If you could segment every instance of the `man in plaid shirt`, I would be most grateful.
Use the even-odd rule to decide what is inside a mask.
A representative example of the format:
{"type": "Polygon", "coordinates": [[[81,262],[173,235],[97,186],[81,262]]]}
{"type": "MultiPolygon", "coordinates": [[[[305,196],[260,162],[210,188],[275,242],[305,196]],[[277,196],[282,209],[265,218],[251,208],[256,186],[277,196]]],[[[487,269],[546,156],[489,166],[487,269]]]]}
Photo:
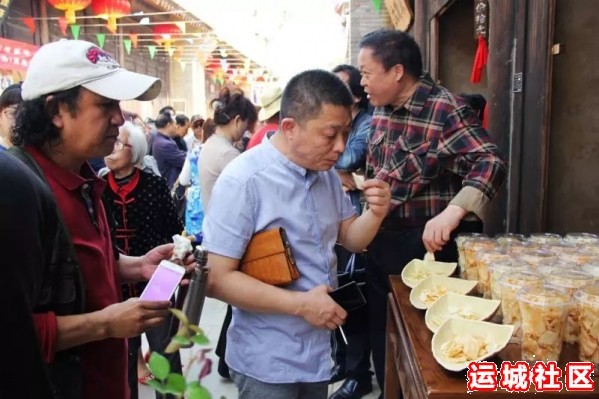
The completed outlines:
{"type": "Polygon", "coordinates": [[[389,289],[388,276],[398,274],[411,259],[424,257],[425,252],[435,253],[436,259],[444,261],[457,261],[457,253],[453,239],[458,232],[473,232],[482,230],[481,218],[485,207],[497,193],[506,178],[506,165],[475,113],[462,99],[435,83],[428,74],[423,73],[420,49],[412,37],[405,32],[382,29],[366,34],[361,41],[358,62],[363,85],[375,110],[368,146],[366,172],[367,178],[377,178],[387,182],[391,185],[392,203],[388,215],[368,249],[367,258],[367,280],[371,319],[371,338],[375,368],[379,385],[383,387],[385,347],[386,299],[389,289]]]}

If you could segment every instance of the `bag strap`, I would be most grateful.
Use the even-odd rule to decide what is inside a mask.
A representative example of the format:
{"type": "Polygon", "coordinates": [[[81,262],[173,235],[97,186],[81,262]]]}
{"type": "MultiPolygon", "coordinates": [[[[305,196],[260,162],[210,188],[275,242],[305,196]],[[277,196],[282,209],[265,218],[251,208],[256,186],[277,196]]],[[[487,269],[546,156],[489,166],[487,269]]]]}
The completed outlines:
{"type": "MultiPolygon", "coordinates": [[[[76,267],[75,271],[76,277],[75,289],[76,297],[74,303],[74,309],[75,313],[83,313],[85,308],[85,287],[76,256],[76,252],[74,247],[72,238],[60,211],[55,203],[56,208],[57,226],[57,230],[58,234],[62,239],[55,240],[53,246],[53,254],[60,252],[61,242],[68,246],[69,256],[75,261],[76,267]]],[[[41,168],[29,153],[22,148],[17,146],[13,146],[6,151],[21,161],[40,178],[51,191],[47,180],[41,168]]]]}

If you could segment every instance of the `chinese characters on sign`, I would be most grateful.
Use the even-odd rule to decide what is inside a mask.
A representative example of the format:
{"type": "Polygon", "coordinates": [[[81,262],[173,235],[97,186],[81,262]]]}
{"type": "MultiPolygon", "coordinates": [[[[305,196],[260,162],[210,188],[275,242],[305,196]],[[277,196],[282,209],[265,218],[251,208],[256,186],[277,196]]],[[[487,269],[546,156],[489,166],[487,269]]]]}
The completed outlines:
{"type": "Polygon", "coordinates": [[[38,47],[30,44],[7,39],[0,38],[0,69],[16,70],[21,71],[26,71],[33,54],[37,51],[38,47]]]}
{"type": "Polygon", "coordinates": [[[538,361],[531,367],[524,361],[518,361],[514,363],[503,361],[499,370],[499,380],[497,366],[494,362],[471,362],[468,367],[467,374],[467,392],[485,392],[496,391],[498,387],[511,393],[528,392],[532,383],[537,392],[561,391],[564,387],[568,391],[594,391],[593,375],[594,369],[594,364],[590,362],[570,362],[566,365],[565,373],[560,369],[555,361],[550,361],[546,363],[538,361]]]}

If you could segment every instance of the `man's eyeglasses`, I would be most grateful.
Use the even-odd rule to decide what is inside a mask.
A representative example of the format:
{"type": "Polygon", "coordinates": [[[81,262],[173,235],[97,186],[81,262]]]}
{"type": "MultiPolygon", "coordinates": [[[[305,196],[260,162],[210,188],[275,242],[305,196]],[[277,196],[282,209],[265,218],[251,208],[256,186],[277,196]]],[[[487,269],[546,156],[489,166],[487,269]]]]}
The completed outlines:
{"type": "Polygon", "coordinates": [[[130,148],[133,146],[127,143],[123,143],[120,139],[117,139],[115,142],[114,147],[115,151],[120,151],[124,149],[126,147],[130,148]]]}

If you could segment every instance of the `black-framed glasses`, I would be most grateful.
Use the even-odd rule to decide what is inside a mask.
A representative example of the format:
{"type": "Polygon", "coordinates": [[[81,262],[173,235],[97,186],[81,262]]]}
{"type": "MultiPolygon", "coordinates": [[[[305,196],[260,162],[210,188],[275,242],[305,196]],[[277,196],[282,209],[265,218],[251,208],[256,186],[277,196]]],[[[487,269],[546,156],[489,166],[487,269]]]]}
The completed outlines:
{"type": "Polygon", "coordinates": [[[115,151],[120,151],[124,149],[126,147],[130,148],[133,146],[131,145],[123,142],[119,139],[118,138],[115,142],[114,147],[115,151]]]}

